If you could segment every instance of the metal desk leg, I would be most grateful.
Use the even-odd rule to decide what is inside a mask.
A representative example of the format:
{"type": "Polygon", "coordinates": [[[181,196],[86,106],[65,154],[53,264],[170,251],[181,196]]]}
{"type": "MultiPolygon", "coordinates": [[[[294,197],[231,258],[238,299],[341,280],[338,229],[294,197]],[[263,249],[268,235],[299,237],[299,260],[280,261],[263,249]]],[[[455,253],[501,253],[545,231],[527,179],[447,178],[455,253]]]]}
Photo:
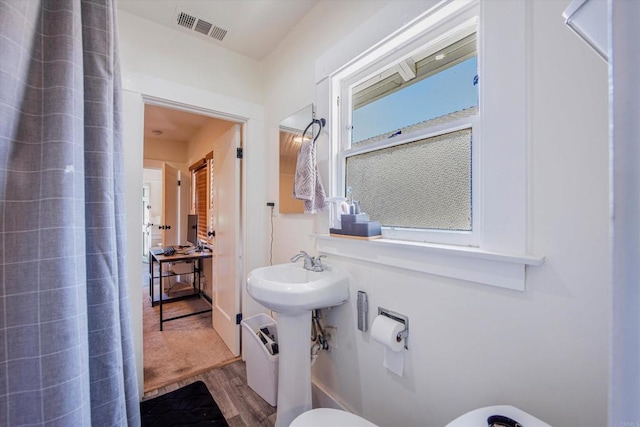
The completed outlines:
{"type": "Polygon", "coordinates": [[[198,290],[198,297],[201,298],[201,275],[200,277],[201,271],[201,265],[202,259],[198,259],[194,261],[194,271],[193,278],[194,282],[193,284],[193,288],[198,290]],[[196,285],[196,272],[197,274],[197,288],[196,285]]]}
{"type": "Polygon", "coordinates": [[[151,299],[151,303],[153,306],[153,291],[154,271],[153,266],[154,260],[153,256],[151,252],[150,251],[148,255],[149,273],[150,278],[149,289],[149,295],[151,299]]]}
{"type": "Polygon", "coordinates": [[[195,291],[196,287],[196,260],[194,260],[191,262],[192,266],[192,287],[195,291]]]}
{"type": "Polygon", "coordinates": [[[162,262],[159,262],[159,276],[160,274],[159,283],[159,307],[160,327],[160,331],[163,331],[163,286],[162,279],[163,281],[162,272],[162,262]]]}

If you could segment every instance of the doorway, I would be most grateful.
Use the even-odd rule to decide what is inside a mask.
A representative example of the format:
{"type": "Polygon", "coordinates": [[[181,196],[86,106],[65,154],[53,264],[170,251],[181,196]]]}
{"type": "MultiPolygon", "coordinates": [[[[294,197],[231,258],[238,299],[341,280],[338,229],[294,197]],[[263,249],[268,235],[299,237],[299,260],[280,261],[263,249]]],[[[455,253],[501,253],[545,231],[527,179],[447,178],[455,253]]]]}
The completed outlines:
{"type": "Polygon", "coordinates": [[[142,205],[142,255],[143,263],[147,263],[149,250],[155,248],[162,246],[162,234],[159,228],[161,224],[162,192],[162,181],[161,170],[149,168],[143,168],[142,205]]]}
{"type": "MultiPolygon", "coordinates": [[[[234,210],[234,200],[240,200],[241,185],[235,158],[229,156],[241,143],[242,125],[231,121],[164,106],[146,104],[144,109],[143,188],[143,225],[149,232],[143,235],[148,247],[186,244],[187,215],[194,213],[195,185],[191,185],[193,180],[192,167],[206,157],[206,153],[213,153],[207,191],[207,202],[210,208],[206,210],[206,236],[216,233],[204,242],[214,256],[204,264],[201,284],[213,308],[213,312],[176,320],[165,324],[162,333],[158,329],[157,315],[148,300],[148,274],[143,281],[143,319],[144,389],[148,392],[148,385],[159,386],[158,377],[164,377],[165,383],[174,382],[234,359],[239,355],[239,343],[234,338],[239,327],[230,321],[239,308],[239,289],[230,293],[235,295],[232,301],[221,301],[229,293],[227,288],[237,287],[237,276],[227,277],[227,272],[238,270],[237,263],[239,247],[232,243],[239,240],[240,221],[239,202],[234,210]],[[233,197],[222,201],[225,209],[218,209],[217,202],[220,194],[233,197]],[[224,288],[224,292],[218,292],[218,288],[224,288]]],[[[165,310],[192,312],[201,310],[202,299],[165,304],[165,310]]]]}

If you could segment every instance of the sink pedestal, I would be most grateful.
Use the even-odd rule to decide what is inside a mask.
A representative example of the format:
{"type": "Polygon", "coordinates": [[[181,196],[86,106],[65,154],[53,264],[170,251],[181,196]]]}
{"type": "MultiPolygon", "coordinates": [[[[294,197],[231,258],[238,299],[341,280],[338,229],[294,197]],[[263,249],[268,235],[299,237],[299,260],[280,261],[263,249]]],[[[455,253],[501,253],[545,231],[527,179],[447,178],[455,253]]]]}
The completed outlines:
{"type": "Polygon", "coordinates": [[[325,264],[323,271],[310,271],[297,264],[289,263],[257,268],[247,276],[247,293],[259,303],[278,314],[279,368],[276,427],[288,427],[297,416],[312,409],[311,394],[310,338],[312,310],[340,305],[346,302],[349,296],[348,275],[344,270],[325,264]]]}
{"type": "Polygon", "coordinates": [[[278,313],[279,363],[277,414],[275,427],[288,427],[295,418],[302,413],[312,409],[311,390],[310,339],[311,325],[311,311],[290,313],[278,313]]]}

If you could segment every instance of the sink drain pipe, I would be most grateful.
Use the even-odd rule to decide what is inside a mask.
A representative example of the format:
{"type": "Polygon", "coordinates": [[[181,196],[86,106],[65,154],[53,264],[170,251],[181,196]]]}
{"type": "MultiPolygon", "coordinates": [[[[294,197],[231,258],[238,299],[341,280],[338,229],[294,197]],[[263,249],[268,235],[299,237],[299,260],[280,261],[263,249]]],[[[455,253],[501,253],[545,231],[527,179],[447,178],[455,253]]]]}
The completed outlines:
{"type": "Polygon", "coordinates": [[[321,313],[319,309],[312,310],[311,346],[310,350],[311,364],[312,367],[315,363],[321,350],[328,350],[329,346],[324,327],[324,323],[322,320],[321,313]]]}

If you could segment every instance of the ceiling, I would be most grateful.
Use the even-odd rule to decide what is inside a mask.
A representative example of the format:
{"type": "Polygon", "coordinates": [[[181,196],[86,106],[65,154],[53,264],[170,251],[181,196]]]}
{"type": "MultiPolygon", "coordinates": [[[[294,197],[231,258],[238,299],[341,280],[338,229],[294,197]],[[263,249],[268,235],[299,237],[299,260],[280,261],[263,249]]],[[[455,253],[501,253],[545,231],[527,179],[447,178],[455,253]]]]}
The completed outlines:
{"type": "Polygon", "coordinates": [[[144,136],[145,140],[168,140],[187,143],[195,135],[202,126],[210,120],[218,120],[213,118],[209,117],[152,105],[145,105],[144,118],[144,136]]]}
{"type": "MultiPolygon", "coordinates": [[[[319,1],[316,0],[118,0],[118,8],[132,14],[151,21],[176,31],[184,32],[198,38],[204,38],[214,44],[257,60],[261,60],[274,50],[279,43],[309,10],[319,1]],[[228,31],[221,41],[181,27],[175,23],[176,10],[182,11],[228,31]]],[[[146,140],[168,140],[182,142],[188,142],[203,125],[213,118],[151,105],[145,105],[144,134],[146,140]]]]}
{"type": "Polygon", "coordinates": [[[259,61],[265,58],[300,20],[319,0],[155,0],[119,0],[117,8],[172,29],[188,33],[199,38],[204,38],[217,45],[259,61]],[[221,41],[176,25],[174,17],[176,10],[179,10],[227,31],[221,41]]]}

